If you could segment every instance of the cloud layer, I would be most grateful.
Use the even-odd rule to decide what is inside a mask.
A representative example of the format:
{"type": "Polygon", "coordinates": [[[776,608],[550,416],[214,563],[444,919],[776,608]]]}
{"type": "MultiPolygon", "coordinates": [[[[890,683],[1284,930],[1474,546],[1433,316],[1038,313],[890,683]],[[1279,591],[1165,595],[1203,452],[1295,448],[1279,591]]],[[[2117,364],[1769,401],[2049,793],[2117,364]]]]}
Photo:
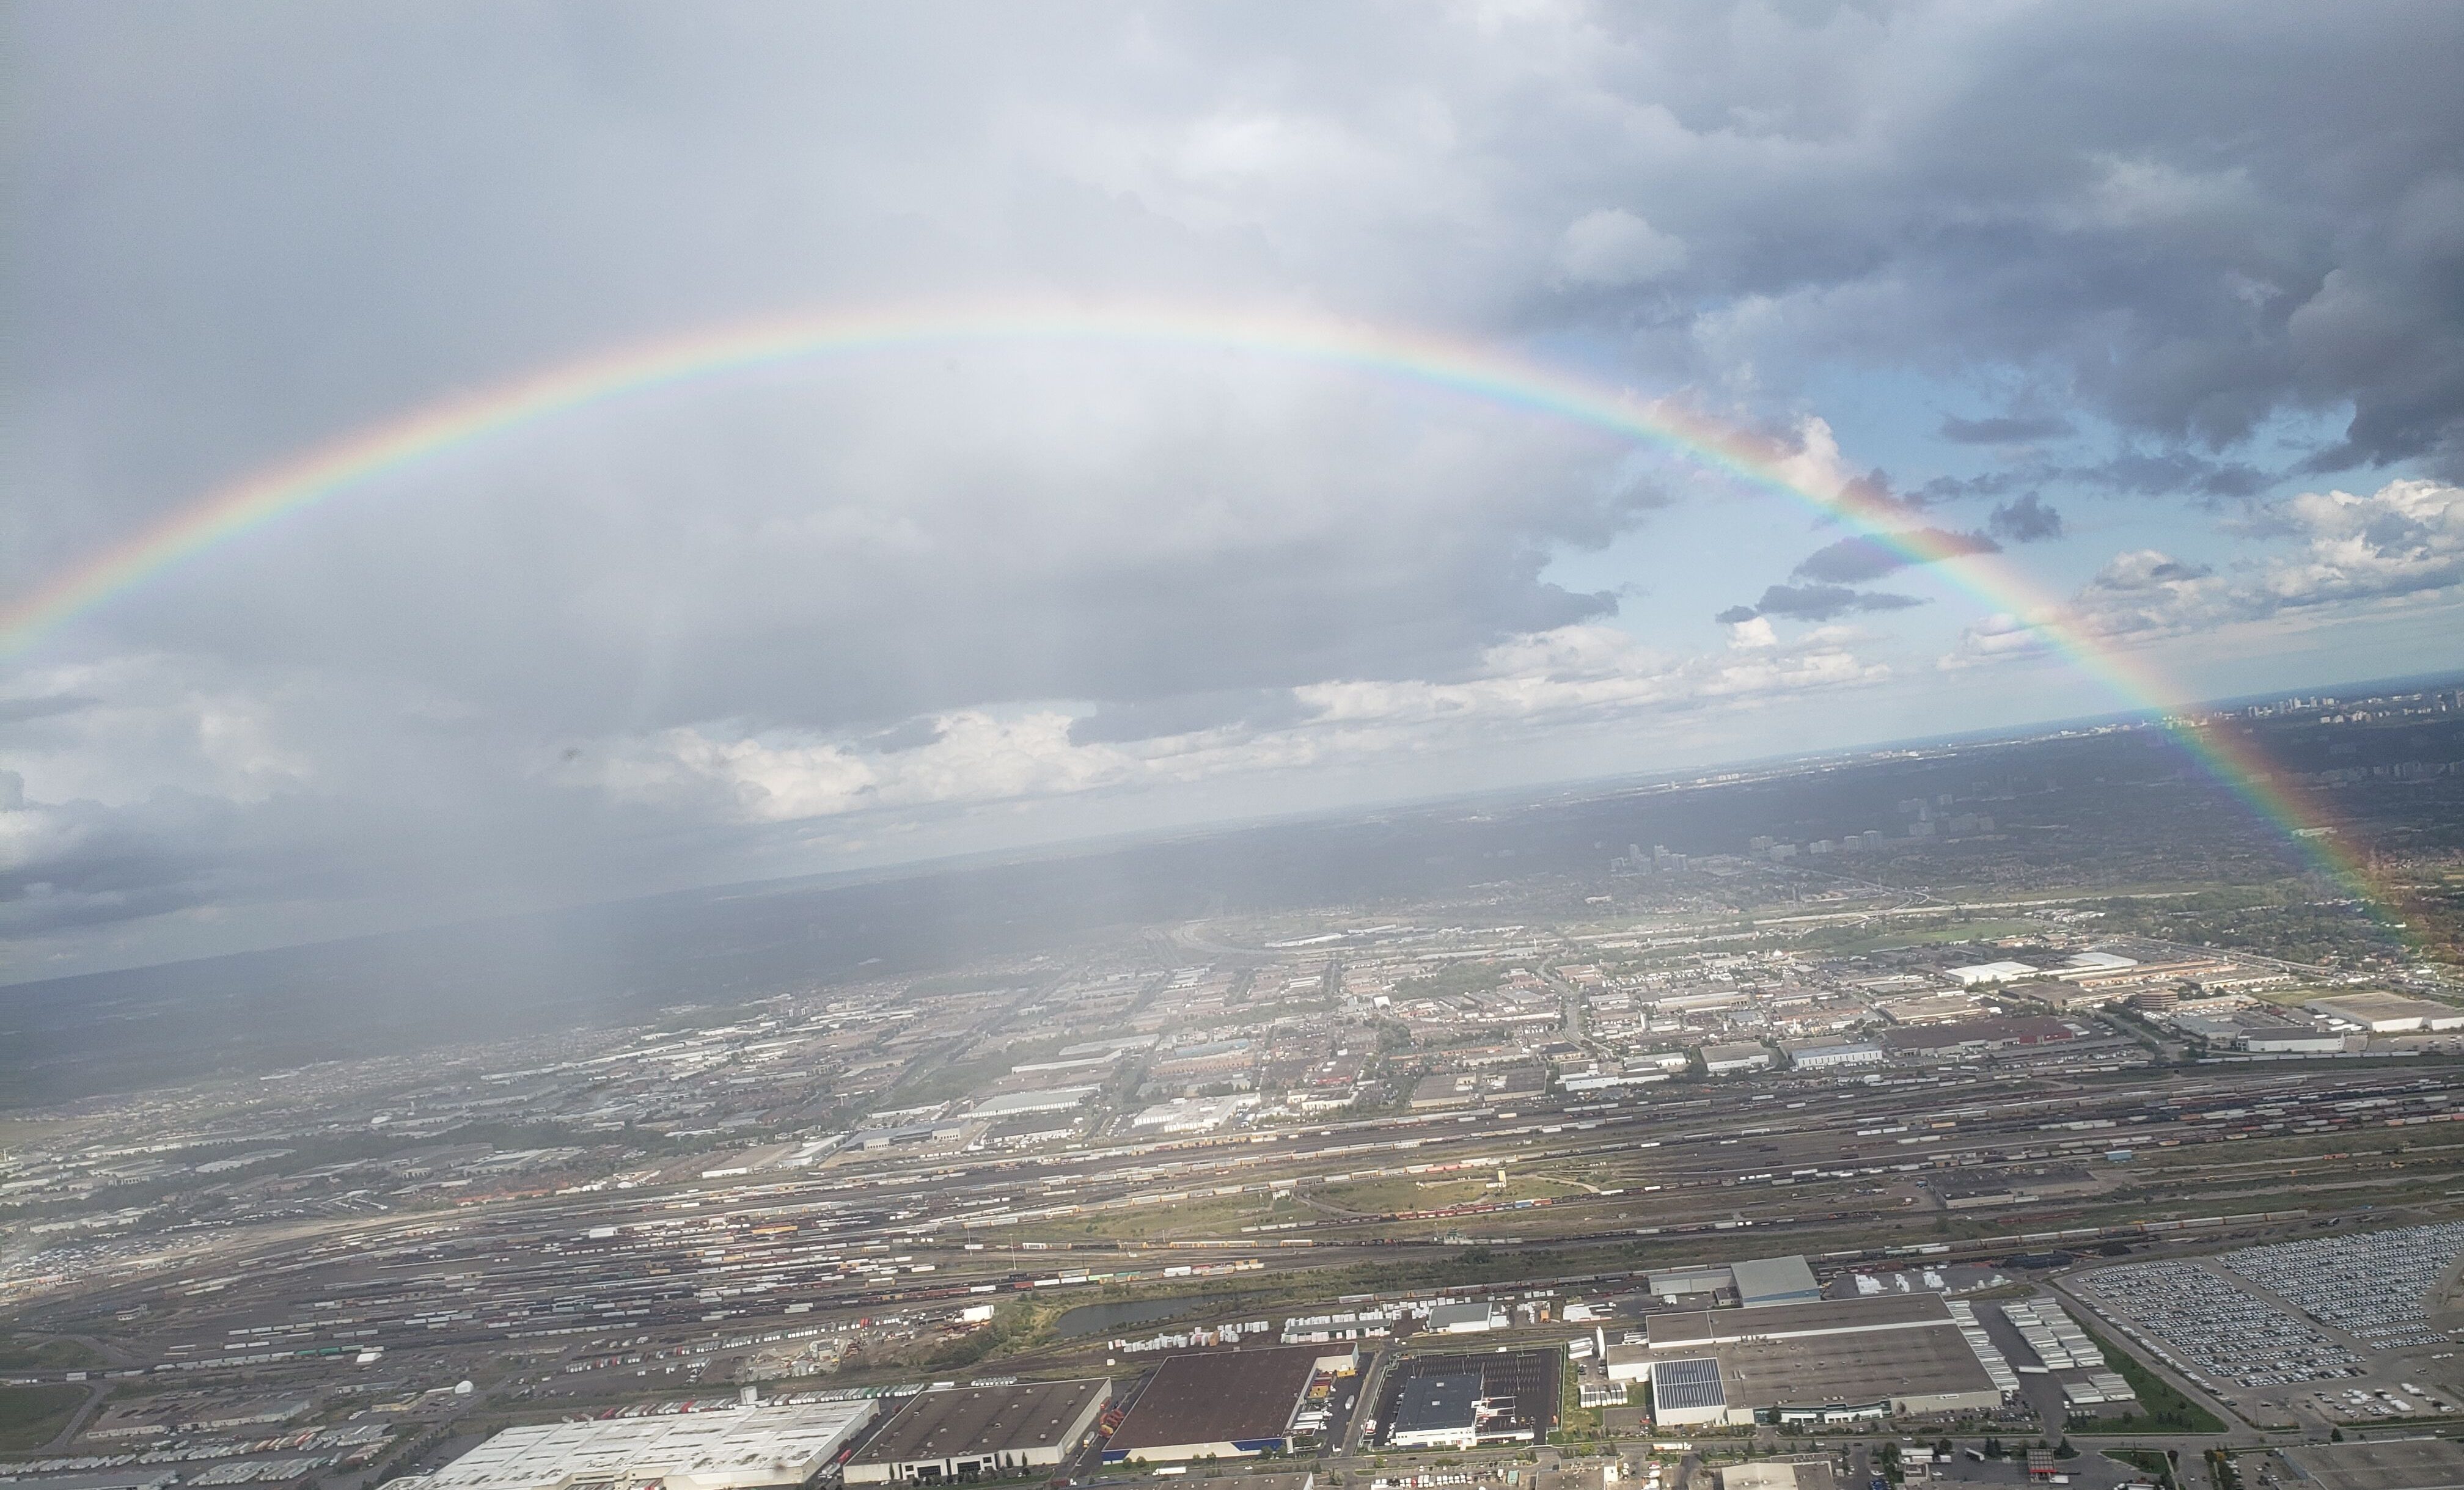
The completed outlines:
{"type": "MultiPolygon", "coordinates": [[[[564,5],[375,9],[269,3],[183,10],[40,7],[14,18],[0,594],[21,593],[236,473],[427,401],[639,340],[789,309],[1032,297],[1311,314],[1489,342],[1758,429],[1825,484],[1888,457],[1918,541],[2066,573],[2073,624],[2150,645],[2210,625],[2431,603],[2455,590],[2454,482],[2464,477],[2464,100],[2450,77],[2464,25],[2454,6],[1465,5],[1197,9],[564,5]]],[[[878,858],[998,841],[1009,814],[1176,792],[1188,818],[1675,758],[1750,712],[1756,751],[1901,732],[1942,716],[1936,659],[2024,655],[2041,616],[1977,621],[1886,542],[1780,518],[1720,480],[1500,405],[1277,359],[1199,349],[948,344],[671,387],[394,472],[119,599],[0,671],[0,975],[318,932],[373,906],[406,916],[839,862],[796,848],[836,823],[878,858]]]]}
{"type": "Polygon", "coordinates": [[[2048,623],[2085,638],[2141,642],[2236,625],[2350,612],[2368,605],[2447,602],[2464,584],[2464,489],[2427,479],[2394,481],[2365,496],[2339,491],[2302,493],[2268,511],[2268,523],[2294,541],[2257,564],[2225,570],[2147,548],[2114,555],[2059,611],[2048,617],[1991,616],[1969,627],[1947,665],[1960,666],[2034,652],[2048,623]]]}

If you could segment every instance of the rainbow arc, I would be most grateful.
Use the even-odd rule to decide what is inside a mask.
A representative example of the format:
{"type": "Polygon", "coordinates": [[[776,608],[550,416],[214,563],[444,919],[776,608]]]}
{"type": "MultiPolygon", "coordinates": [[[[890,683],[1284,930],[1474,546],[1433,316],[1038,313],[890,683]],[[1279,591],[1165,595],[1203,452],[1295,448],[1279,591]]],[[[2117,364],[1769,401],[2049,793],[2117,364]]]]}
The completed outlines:
{"type": "Polygon", "coordinates": [[[1150,308],[935,307],[820,313],[705,329],[592,356],[422,407],[336,438],[211,491],[0,608],[0,657],[20,654],[66,623],[226,542],[419,464],[576,411],[675,385],[769,367],[934,345],[1078,344],[1229,351],[1397,378],[1598,429],[1672,454],[1828,516],[1908,562],[1928,565],[1987,608],[2027,625],[2035,643],[2100,681],[2130,712],[2150,714],[2202,768],[2277,831],[2302,861],[2384,911],[2396,902],[2336,826],[2245,739],[2185,720],[2191,701],[2141,656],[2065,621],[2060,603],[2001,556],[1973,552],[1953,535],[1908,525],[1907,513],[1888,499],[1808,469],[1795,450],[1668,402],[1649,402],[1489,348],[1326,318],[1150,308]]]}

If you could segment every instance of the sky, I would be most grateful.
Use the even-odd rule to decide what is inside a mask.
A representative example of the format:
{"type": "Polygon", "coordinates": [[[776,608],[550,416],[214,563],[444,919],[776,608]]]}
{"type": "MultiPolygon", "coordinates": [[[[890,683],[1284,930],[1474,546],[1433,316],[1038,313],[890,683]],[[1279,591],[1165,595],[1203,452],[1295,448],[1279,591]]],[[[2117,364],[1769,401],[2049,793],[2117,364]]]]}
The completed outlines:
{"type": "Polygon", "coordinates": [[[17,980],[677,887],[2044,722],[2135,707],[2037,643],[2048,624],[2127,653],[2182,699],[2296,690],[2464,665],[2464,9],[2449,4],[1375,4],[689,7],[591,4],[8,6],[0,603],[31,593],[227,483],[451,397],[643,343],[785,316],[1034,306],[1289,321],[1456,342],[1750,432],[1819,495],[1861,492],[1899,528],[2014,566],[2052,599],[2021,614],[1805,505],[1584,425],[1392,376],[1219,345],[947,340],[672,383],[419,461],[170,566],[0,656],[0,980],[17,980]]]}

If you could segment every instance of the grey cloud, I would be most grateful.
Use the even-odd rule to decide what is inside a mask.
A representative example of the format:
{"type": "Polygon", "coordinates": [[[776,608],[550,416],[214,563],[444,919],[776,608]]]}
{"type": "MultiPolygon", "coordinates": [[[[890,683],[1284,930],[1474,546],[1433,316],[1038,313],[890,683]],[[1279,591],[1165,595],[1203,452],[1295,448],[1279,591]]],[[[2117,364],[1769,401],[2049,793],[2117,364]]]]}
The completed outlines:
{"type": "Polygon", "coordinates": [[[944,738],[945,728],[939,719],[930,716],[922,716],[865,737],[865,747],[878,753],[892,754],[927,747],[944,738]]]}
{"type": "Polygon", "coordinates": [[[1815,622],[1830,621],[1851,613],[1897,610],[1925,603],[1918,598],[1887,592],[1862,592],[1842,585],[1816,584],[1800,586],[1771,585],[1751,607],[1736,607],[1720,614],[1723,624],[1749,620],[1758,615],[1815,622]]]}
{"type": "Polygon", "coordinates": [[[2206,579],[2213,573],[2210,566],[2179,560],[2151,552],[2131,555],[2108,564],[2088,581],[2093,588],[2118,592],[2139,591],[2182,581],[2206,579]]]}
{"type": "Polygon", "coordinates": [[[1498,641],[1610,614],[1613,596],[1573,593],[1545,577],[1554,551],[1595,546],[1644,519],[1657,497],[1615,470],[1618,451],[1579,431],[1443,394],[1250,359],[1000,349],[900,358],[707,392],[517,441],[463,481],[319,512],[315,540],[238,548],[102,619],[126,646],[177,635],[185,646],[253,663],[381,675],[546,734],[570,735],[740,718],[753,727],[847,728],[978,705],[1058,699],[1133,700],[1328,680],[1457,676],[1498,641]]]}
{"type": "Polygon", "coordinates": [[[52,694],[0,699],[0,726],[74,713],[95,706],[98,701],[92,698],[74,694],[52,694]]]}
{"type": "Polygon", "coordinates": [[[1991,535],[2009,542],[2023,544],[2058,537],[2065,532],[2064,519],[2058,511],[2041,500],[2037,493],[2030,492],[2015,501],[1997,505],[1989,515],[1986,529],[1991,535]]]}
{"type": "MultiPolygon", "coordinates": [[[[1925,483],[1895,501],[1993,500],[2013,542],[2057,482],[2205,506],[2271,490],[2278,464],[2464,463],[2464,189],[2456,7],[1827,6],[1431,11],[1407,28],[1364,9],[677,8],[621,3],[517,7],[35,7],[12,18],[7,438],[1,467],[0,593],[18,594],[234,475],[434,398],[641,340],[804,308],[1034,299],[1300,310],[1567,357],[1645,395],[1690,387],[1727,417],[1781,424],[1850,377],[1913,378],[1926,401],[2028,412],[1943,425],[1943,465],[2075,426],[2117,452],[1925,483]],[[2351,410],[2328,449],[2258,455],[2254,437],[2351,410]]],[[[1270,698],[1314,683],[1459,678],[1502,642],[1613,612],[1614,599],[1552,584],[1551,564],[1649,520],[1615,440],[1375,379],[1208,352],[943,348],[680,385],[455,452],[229,544],[61,631],[9,691],[105,703],[9,718],[48,856],[24,867],[24,914],[67,914],[63,884],[99,916],[396,888],[425,906],[473,858],[561,894],[642,865],[773,863],[693,815],[594,807],[554,767],[560,749],[721,721],[915,751],[953,711],[1097,700],[1088,734],[1161,728],[1184,699],[1270,698]],[[222,760],[173,759],[198,712],[33,670],[145,656],[232,673],[222,760]],[[163,781],[231,806],[229,817],[148,796],[163,781]]],[[[2282,580],[2309,597],[2383,596],[2445,575],[2448,550],[2377,513],[2282,580]]],[[[1793,618],[1911,603],[1853,588],[1891,570],[1855,544],[1827,547],[1764,604],[1793,618]]]]}
{"type": "Polygon", "coordinates": [[[2037,441],[2073,434],[2076,428],[2069,419],[2054,415],[1991,417],[1974,420],[1947,415],[1939,429],[1940,437],[1954,443],[2000,445],[2037,441]]]}
{"type": "Polygon", "coordinates": [[[2274,483],[2277,477],[2240,461],[2211,461],[2183,450],[2153,454],[2127,451],[2097,465],[2068,469],[2064,473],[2074,480],[2105,486],[2123,492],[2146,495],[2235,498],[2253,495],[2274,483]]]}
{"type": "MultiPolygon", "coordinates": [[[[1869,581],[1908,567],[1916,561],[1896,546],[1875,537],[1858,536],[1836,540],[1797,564],[1794,574],[1830,584],[1852,584],[1869,581]]],[[[1903,541],[1949,556],[1999,552],[2000,545],[1991,536],[1930,527],[1897,535],[1903,541]]]]}
{"type": "Polygon", "coordinates": [[[2180,449],[2154,451],[2124,448],[2101,460],[2079,463],[2028,460],[1974,475],[1931,477],[1917,491],[1934,501],[1992,497],[2050,485],[2075,485],[2121,494],[2180,500],[2202,506],[2255,496],[2280,481],[2283,475],[2238,460],[2217,460],[2180,449]]]}

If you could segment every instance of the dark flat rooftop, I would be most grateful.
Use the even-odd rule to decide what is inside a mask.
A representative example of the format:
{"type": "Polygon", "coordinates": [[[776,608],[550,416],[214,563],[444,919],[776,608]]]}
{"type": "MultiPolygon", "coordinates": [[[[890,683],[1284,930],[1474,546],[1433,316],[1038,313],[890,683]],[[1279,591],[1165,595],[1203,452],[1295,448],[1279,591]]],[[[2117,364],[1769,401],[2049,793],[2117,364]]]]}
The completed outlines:
{"type": "Polygon", "coordinates": [[[926,1391],[910,1399],[854,1459],[855,1463],[879,1464],[976,1457],[1059,1445],[1091,1402],[1110,1395],[1110,1383],[1103,1379],[926,1391]]]}
{"type": "Polygon", "coordinates": [[[1538,1437],[1558,1424],[1559,1393],[1564,1357],[1558,1347],[1534,1349],[1441,1352],[1402,1357],[1388,1369],[1376,1415],[1382,1423],[1397,1421],[1405,1386],[1422,1377],[1458,1375],[1475,1377],[1481,1384],[1481,1395],[1502,1415],[1489,1421],[1491,1433],[1529,1432],[1538,1437]]]}
{"type": "Polygon", "coordinates": [[[1407,1382],[1398,1401],[1395,1426],[1397,1432],[1472,1427],[1477,1419],[1476,1407],[1483,1391],[1482,1377],[1470,1374],[1441,1374],[1414,1377],[1407,1382]]]}
{"type": "Polygon", "coordinates": [[[1190,1353],[1168,1358],[1107,1444],[1107,1454],[1149,1448],[1257,1439],[1283,1435],[1318,1359],[1329,1350],[1314,1345],[1190,1353]]]}

